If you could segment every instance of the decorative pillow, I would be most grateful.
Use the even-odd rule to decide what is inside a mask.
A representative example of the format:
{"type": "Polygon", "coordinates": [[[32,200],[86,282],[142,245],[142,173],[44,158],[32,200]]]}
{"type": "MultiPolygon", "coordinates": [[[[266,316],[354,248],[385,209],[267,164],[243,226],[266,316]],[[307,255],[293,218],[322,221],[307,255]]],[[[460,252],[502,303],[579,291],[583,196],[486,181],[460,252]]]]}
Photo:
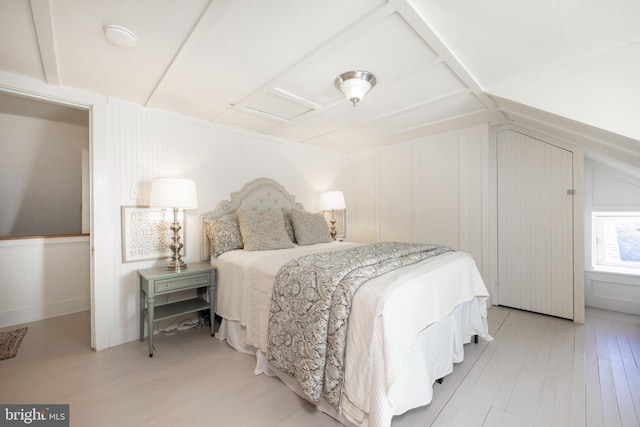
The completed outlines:
{"type": "Polygon", "coordinates": [[[268,211],[261,214],[242,210],[238,210],[239,226],[245,250],[251,251],[292,248],[295,246],[289,238],[285,229],[283,215],[281,211],[268,211]]]}
{"type": "Polygon", "coordinates": [[[243,243],[240,232],[238,223],[234,221],[233,222],[221,220],[211,220],[205,219],[205,228],[211,247],[212,256],[215,258],[228,251],[243,248],[243,243]]]}
{"type": "Polygon", "coordinates": [[[332,242],[327,221],[322,213],[310,213],[294,209],[291,212],[291,216],[296,240],[298,245],[308,245],[332,242]]]}
{"type": "Polygon", "coordinates": [[[295,233],[293,227],[291,216],[291,212],[287,211],[288,212],[283,212],[283,214],[285,229],[290,240],[294,243],[296,243],[295,237],[295,233]]]}

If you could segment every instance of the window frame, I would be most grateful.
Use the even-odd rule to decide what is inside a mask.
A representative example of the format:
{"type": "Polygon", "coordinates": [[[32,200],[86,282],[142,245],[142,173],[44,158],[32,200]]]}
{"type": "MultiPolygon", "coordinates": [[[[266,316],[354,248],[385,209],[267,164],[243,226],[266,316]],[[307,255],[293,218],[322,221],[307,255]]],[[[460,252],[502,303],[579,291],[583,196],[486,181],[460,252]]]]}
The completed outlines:
{"type": "Polygon", "coordinates": [[[611,218],[627,218],[631,220],[640,220],[640,212],[634,211],[598,211],[592,213],[592,267],[596,270],[619,270],[622,272],[633,272],[640,273],[640,262],[635,262],[611,261],[607,256],[607,252],[605,234],[605,220],[611,218]]]}

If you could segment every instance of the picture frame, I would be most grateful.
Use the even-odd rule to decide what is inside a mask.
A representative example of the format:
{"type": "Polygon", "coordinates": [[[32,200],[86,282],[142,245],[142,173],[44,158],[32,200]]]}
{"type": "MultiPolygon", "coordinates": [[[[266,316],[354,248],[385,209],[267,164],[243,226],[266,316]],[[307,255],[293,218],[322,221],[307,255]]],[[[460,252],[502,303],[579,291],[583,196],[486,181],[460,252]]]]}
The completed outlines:
{"type": "MultiPolygon", "coordinates": [[[[171,226],[173,222],[173,209],[159,208],[152,208],[144,206],[121,206],[122,235],[122,262],[127,263],[148,260],[164,259],[172,255],[171,245],[173,233],[171,226]]],[[[179,232],[181,242],[185,245],[185,230],[184,211],[179,211],[178,220],[182,227],[179,232]]],[[[186,244],[180,253],[184,256],[186,252],[186,244]]]]}

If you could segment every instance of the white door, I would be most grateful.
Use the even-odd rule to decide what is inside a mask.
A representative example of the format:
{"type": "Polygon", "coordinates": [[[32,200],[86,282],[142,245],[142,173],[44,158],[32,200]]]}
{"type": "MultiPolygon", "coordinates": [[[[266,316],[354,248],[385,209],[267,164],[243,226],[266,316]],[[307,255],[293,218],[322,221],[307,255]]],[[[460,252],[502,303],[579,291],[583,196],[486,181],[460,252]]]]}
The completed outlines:
{"type": "Polygon", "coordinates": [[[499,132],[498,140],[498,304],[570,319],[574,317],[573,268],[573,183],[572,152],[514,131],[499,132]]]}

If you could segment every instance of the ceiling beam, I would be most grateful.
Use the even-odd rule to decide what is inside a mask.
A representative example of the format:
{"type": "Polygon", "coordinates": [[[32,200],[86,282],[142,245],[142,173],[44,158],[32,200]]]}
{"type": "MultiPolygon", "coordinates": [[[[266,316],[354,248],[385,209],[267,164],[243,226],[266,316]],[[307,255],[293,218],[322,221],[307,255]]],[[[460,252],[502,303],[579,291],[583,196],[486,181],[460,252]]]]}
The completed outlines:
{"type": "Polygon", "coordinates": [[[50,0],[30,0],[32,15],[40,52],[41,60],[45,77],[47,83],[53,85],[60,85],[58,64],[55,45],[52,11],[50,0]]]}
{"type": "Polygon", "coordinates": [[[388,3],[395,7],[398,13],[429,46],[440,56],[453,72],[472,92],[485,107],[492,113],[496,120],[503,124],[507,124],[508,120],[491,99],[484,92],[480,86],[433,30],[428,23],[428,21],[417,9],[411,0],[388,0],[388,3]]]}

